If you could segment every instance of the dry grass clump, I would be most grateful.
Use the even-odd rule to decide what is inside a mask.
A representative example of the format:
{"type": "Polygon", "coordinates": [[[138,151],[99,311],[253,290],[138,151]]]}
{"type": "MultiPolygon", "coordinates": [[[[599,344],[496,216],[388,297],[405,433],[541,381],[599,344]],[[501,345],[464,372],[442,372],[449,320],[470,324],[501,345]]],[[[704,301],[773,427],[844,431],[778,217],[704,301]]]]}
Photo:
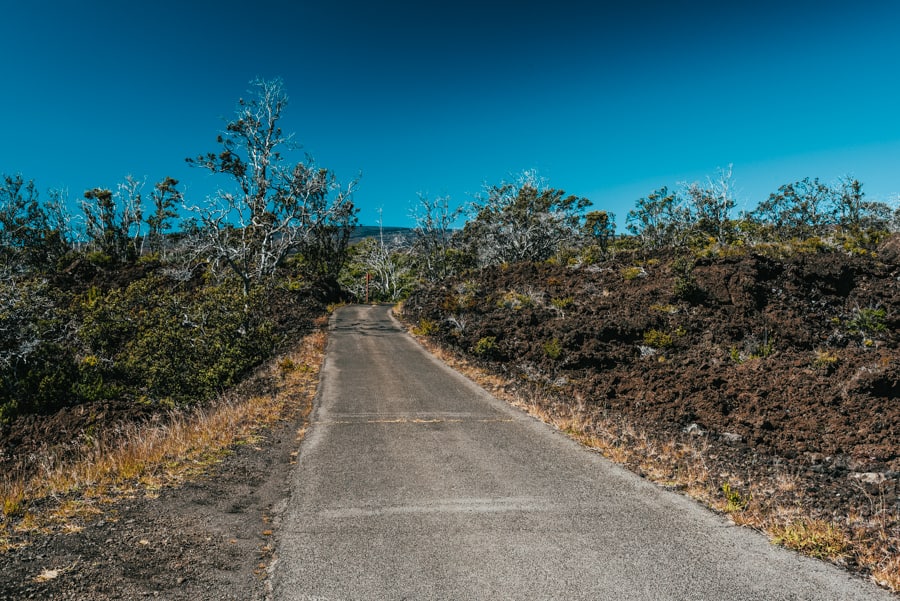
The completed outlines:
{"type": "Polygon", "coordinates": [[[878,584],[894,592],[900,592],[900,516],[883,508],[876,521],[861,522],[850,516],[837,520],[814,515],[798,502],[798,483],[788,474],[780,474],[774,482],[758,483],[744,482],[732,474],[713,473],[706,462],[707,448],[706,438],[661,440],[630,424],[586,408],[576,395],[575,402],[560,402],[547,395],[519,390],[513,381],[472,364],[426,339],[418,337],[419,342],[431,353],[493,394],[563,432],[584,445],[599,452],[614,462],[625,465],[664,487],[681,491],[709,507],[726,514],[734,523],[764,532],[775,543],[808,555],[855,568],[869,575],[878,584]]]}
{"type": "Polygon", "coordinates": [[[280,420],[301,417],[304,421],[311,410],[327,336],[322,330],[309,335],[292,351],[270,362],[255,373],[246,384],[209,407],[174,412],[159,422],[125,426],[84,446],[71,461],[56,462],[52,456],[43,457],[41,473],[27,478],[7,474],[0,478],[0,553],[25,544],[27,534],[38,531],[77,532],[86,523],[103,513],[103,507],[120,499],[141,494],[150,496],[163,487],[174,486],[206,471],[228,454],[229,448],[239,444],[257,444],[263,430],[280,420]],[[240,390],[254,390],[255,394],[242,394],[240,390]]]}
{"type": "Polygon", "coordinates": [[[775,525],[769,529],[769,533],[774,535],[773,541],[810,556],[822,559],[837,560],[847,557],[851,544],[845,533],[833,523],[820,519],[802,518],[794,522],[782,525],[775,525]]]}

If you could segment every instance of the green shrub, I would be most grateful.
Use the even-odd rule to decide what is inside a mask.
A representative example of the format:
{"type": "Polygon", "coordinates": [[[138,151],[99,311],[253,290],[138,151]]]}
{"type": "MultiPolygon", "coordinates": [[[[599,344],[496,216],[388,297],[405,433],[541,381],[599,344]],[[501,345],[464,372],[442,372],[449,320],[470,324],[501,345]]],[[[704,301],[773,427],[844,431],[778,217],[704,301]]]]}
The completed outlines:
{"type": "Polygon", "coordinates": [[[728,482],[724,482],[721,486],[721,490],[725,499],[726,503],[724,511],[728,513],[733,513],[743,511],[749,504],[751,500],[751,495],[744,495],[739,491],[733,487],[728,482]]]}
{"type": "Polygon", "coordinates": [[[479,339],[473,348],[473,352],[477,355],[487,357],[495,355],[498,349],[497,341],[495,336],[487,336],[479,339]]]}
{"type": "Polygon", "coordinates": [[[90,251],[85,254],[84,257],[86,261],[95,266],[103,268],[111,266],[113,262],[113,257],[103,251],[90,251]]]}
{"type": "Polygon", "coordinates": [[[546,342],[542,344],[544,352],[550,359],[555,360],[560,359],[563,353],[563,349],[560,341],[556,338],[546,342]]]}
{"type": "Polygon", "coordinates": [[[439,327],[437,323],[431,320],[425,319],[420,319],[418,325],[412,329],[413,333],[418,336],[430,336],[435,334],[439,331],[439,327]]]}
{"type": "Polygon", "coordinates": [[[626,281],[633,280],[642,277],[646,277],[647,273],[643,267],[637,266],[633,266],[622,269],[620,273],[626,281]]]}
{"type": "Polygon", "coordinates": [[[551,299],[550,303],[553,308],[560,316],[565,317],[565,310],[572,305],[574,301],[573,297],[569,296],[567,297],[560,298],[556,297],[552,298],[551,299]]]}
{"type": "Polygon", "coordinates": [[[535,295],[519,293],[514,291],[508,291],[501,296],[497,303],[497,307],[512,309],[517,311],[527,307],[531,307],[535,305],[535,295]]]}
{"type": "Polygon", "coordinates": [[[0,280],[0,371],[0,420],[7,420],[19,414],[51,411],[72,402],[70,387],[78,375],[74,363],[74,352],[66,343],[71,331],[70,318],[64,310],[65,298],[40,278],[20,277],[7,277],[0,280]]]}
{"type": "Polygon", "coordinates": [[[829,373],[835,369],[840,359],[836,352],[825,350],[817,350],[815,353],[815,358],[813,362],[813,367],[818,370],[829,373]]]}
{"type": "Polygon", "coordinates": [[[864,336],[869,336],[875,333],[881,332],[886,329],[885,321],[886,315],[885,309],[871,308],[856,309],[855,315],[847,322],[847,327],[849,332],[855,334],[860,334],[864,336]]]}
{"type": "Polygon", "coordinates": [[[172,398],[181,403],[208,398],[218,391],[235,383],[238,378],[271,355],[275,343],[272,324],[253,309],[265,301],[263,290],[253,290],[248,299],[234,287],[219,286],[203,289],[188,308],[163,301],[145,315],[144,326],[122,349],[121,360],[123,369],[152,398],[172,398]]]}
{"type": "Polygon", "coordinates": [[[71,404],[76,400],[73,396],[73,384],[78,381],[79,372],[71,352],[56,343],[45,343],[29,358],[29,362],[7,367],[0,375],[0,422],[22,414],[41,413],[49,412],[71,404]]]}
{"type": "Polygon", "coordinates": [[[20,410],[16,399],[7,399],[9,400],[0,401],[0,424],[6,423],[12,418],[19,414],[20,410]]]}
{"type": "Polygon", "coordinates": [[[570,306],[574,301],[573,297],[569,296],[568,297],[560,298],[555,297],[551,299],[551,305],[558,309],[564,309],[570,306]]]}
{"type": "Polygon", "coordinates": [[[272,324],[262,316],[260,309],[266,305],[263,290],[255,290],[245,297],[238,287],[224,284],[186,291],[159,277],[151,276],[134,282],[124,290],[112,290],[104,295],[90,289],[79,302],[82,322],[79,334],[84,356],[92,359],[82,361],[75,393],[85,400],[94,400],[129,391],[129,396],[140,396],[151,401],[173,400],[180,405],[205,400],[232,383],[273,352],[275,341],[272,324]]]}
{"type": "Polygon", "coordinates": [[[660,349],[671,347],[674,341],[673,336],[659,330],[652,329],[645,332],[643,335],[644,344],[653,348],[660,349]]]}
{"type": "Polygon", "coordinates": [[[650,310],[662,313],[669,314],[674,314],[678,313],[678,309],[676,306],[669,304],[655,304],[650,306],[650,310]]]}
{"type": "Polygon", "coordinates": [[[821,238],[817,236],[812,236],[799,240],[792,240],[791,245],[797,252],[809,254],[814,254],[827,250],[827,246],[821,238]]]}

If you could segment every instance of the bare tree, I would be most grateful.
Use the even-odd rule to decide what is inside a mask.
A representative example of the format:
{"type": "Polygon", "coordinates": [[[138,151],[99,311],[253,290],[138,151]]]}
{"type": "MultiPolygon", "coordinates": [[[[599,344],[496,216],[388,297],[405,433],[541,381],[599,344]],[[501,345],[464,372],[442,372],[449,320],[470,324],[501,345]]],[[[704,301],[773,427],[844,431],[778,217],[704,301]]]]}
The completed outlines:
{"type": "Polygon", "coordinates": [[[413,245],[412,252],[422,279],[431,282],[440,281],[453,272],[453,261],[450,255],[453,244],[454,233],[453,226],[463,212],[463,206],[450,210],[449,197],[444,196],[431,199],[425,194],[419,193],[418,202],[412,213],[415,224],[414,229],[415,240],[413,245]]]}
{"type": "Polygon", "coordinates": [[[317,167],[311,157],[292,165],[286,162],[284,151],[293,150],[292,136],[283,134],[279,123],[288,100],[280,80],[254,80],[255,96],[250,100],[239,99],[236,115],[217,139],[221,151],[187,159],[187,163],[231,176],[237,188],[231,191],[219,191],[206,207],[192,207],[200,222],[200,249],[216,263],[225,265],[241,279],[246,294],[253,284],[271,275],[288,254],[299,250],[312,274],[319,278],[332,279],[337,276],[355,220],[355,209],[352,202],[356,181],[345,187],[338,184],[330,171],[317,167]]]}
{"type": "Polygon", "coordinates": [[[566,245],[574,243],[579,234],[582,211],[591,204],[588,199],[572,196],[566,197],[564,191],[547,187],[534,171],[524,171],[515,182],[486,187],[485,193],[473,203],[472,210],[474,218],[467,222],[461,234],[464,241],[480,266],[494,265],[506,262],[541,261],[550,258],[566,245]]]}
{"type": "Polygon", "coordinates": [[[725,244],[729,242],[733,233],[733,224],[731,215],[736,205],[733,175],[733,166],[729,165],[726,169],[719,168],[715,178],[708,177],[705,188],[698,181],[685,186],[684,192],[691,205],[696,228],[715,239],[719,244],[725,244]]]}
{"type": "Polygon", "coordinates": [[[414,285],[416,274],[414,267],[414,260],[408,238],[398,233],[386,238],[379,209],[379,232],[377,236],[369,236],[354,245],[350,251],[350,258],[341,275],[341,285],[359,300],[398,301],[414,285]]]}
{"type": "Polygon", "coordinates": [[[145,182],[129,175],[118,187],[116,193],[104,188],[96,188],[85,191],[81,205],[85,218],[87,237],[98,249],[116,261],[133,261],[139,256],[141,248],[141,229],[143,213],[141,191],[145,182]]]}
{"type": "Polygon", "coordinates": [[[404,239],[398,235],[386,242],[383,229],[381,226],[378,238],[373,238],[364,250],[360,258],[361,262],[366,268],[372,289],[376,293],[372,296],[383,300],[396,301],[400,299],[412,283],[411,271],[408,260],[404,261],[408,249],[404,239]]]}

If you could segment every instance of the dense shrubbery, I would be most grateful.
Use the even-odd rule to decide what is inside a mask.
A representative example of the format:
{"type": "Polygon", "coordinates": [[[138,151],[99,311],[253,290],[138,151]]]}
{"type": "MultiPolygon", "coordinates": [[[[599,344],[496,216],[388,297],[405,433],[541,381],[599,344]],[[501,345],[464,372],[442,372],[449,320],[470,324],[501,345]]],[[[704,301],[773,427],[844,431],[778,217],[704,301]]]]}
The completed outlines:
{"type": "MultiPolygon", "coordinates": [[[[801,253],[833,251],[864,255],[873,253],[889,232],[900,230],[900,207],[866,199],[861,182],[847,177],[829,185],[809,178],[780,187],[752,211],[736,214],[735,186],[731,166],[705,181],[661,188],[636,201],[626,220],[627,236],[616,236],[615,214],[602,210],[587,211],[591,202],[546,185],[534,172],[525,172],[514,182],[490,186],[468,206],[451,211],[447,197],[431,200],[421,195],[413,212],[416,222],[411,241],[365,240],[356,247],[353,264],[342,274],[342,280],[360,300],[365,297],[365,273],[370,275],[369,299],[397,300],[415,288],[415,283],[432,283],[473,270],[513,263],[550,261],[581,265],[598,263],[617,253],[649,254],[666,249],[683,256],[680,265],[687,266],[696,258],[742,254],[749,251],[780,257],[801,253]],[[452,227],[460,216],[468,217],[462,227],[452,227]]],[[[679,299],[699,299],[702,294],[685,266],[676,285],[679,299]]]]}
{"type": "Polygon", "coordinates": [[[114,400],[166,407],[202,402],[231,384],[270,355],[284,332],[295,329],[279,311],[306,310],[336,293],[336,277],[347,256],[347,241],[356,221],[351,186],[341,190],[330,171],[315,167],[310,158],[288,166],[289,137],[282,134],[277,122],[287,101],[279,81],[256,82],[257,97],[241,103],[225,138],[218,138],[225,151],[201,156],[194,163],[231,177],[235,192],[224,192],[207,207],[193,207],[194,215],[177,232],[173,226],[182,197],[177,181],[168,177],[154,186],[146,208],[142,181],[129,177],[114,191],[97,187],[84,193],[79,217],[67,214],[65,194],[51,190],[46,203],[40,199],[34,183],[17,176],[4,176],[0,185],[0,423],[21,414],[42,413],[81,403],[114,400]],[[314,299],[306,303],[274,303],[292,297],[314,299]],[[267,168],[259,166],[253,158],[265,155],[267,168]]]}
{"type": "Polygon", "coordinates": [[[81,366],[91,365],[91,371],[104,384],[100,389],[83,391],[86,401],[93,393],[101,398],[110,392],[120,394],[125,391],[143,401],[184,404],[207,398],[217,391],[233,383],[237,377],[270,355],[274,344],[272,326],[264,312],[264,291],[254,289],[248,299],[236,287],[221,284],[202,286],[194,290],[152,274],[125,287],[100,294],[94,289],[76,299],[81,325],[78,334],[81,366]]]}
{"type": "MultiPolygon", "coordinates": [[[[253,288],[247,296],[238,283],[197,277],[185,282],[164,275],[160,265],[123,286],[73,286],[70,280],[63,288],[38,278],[22,278],[0,284],[0,346],[0,421],[25,413],[41,413],[80,403],[111,400],[126,400],[164,407],[201,403],[237,381],[243,374],[270,356],[280,339],[275,327],[279,319],[269,301],[271,288],[253,288]]],[[[282,291],[283,295],[309,296],[310,291],[303,287],[295,292],[282,291]]]]}

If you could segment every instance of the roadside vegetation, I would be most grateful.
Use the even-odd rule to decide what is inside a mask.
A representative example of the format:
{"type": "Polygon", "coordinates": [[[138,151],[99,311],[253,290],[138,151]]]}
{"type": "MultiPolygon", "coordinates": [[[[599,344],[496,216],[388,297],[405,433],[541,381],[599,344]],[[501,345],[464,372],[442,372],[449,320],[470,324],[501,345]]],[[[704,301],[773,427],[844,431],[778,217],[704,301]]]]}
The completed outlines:
{"type": "MultiPolygon", "coordinates": [[[[662,189],[639,201],[626,220],[630,236],[603,235],[607,228],[588,227],[590,217],[610,224],[610,214],[590,212],[568,224],[568,233],[549,255],[540,250],[530,259],[504,260],[496,247],[508,238],[481,236],[469,221],[457,234],[455,250],[466,267],[433,284],[419,285],[402,303],[402,313],[417,336],[493,391],[585,444],[663,486],[684,492],[744,525],[765,532],[773,542],[863,573],[887,588],[900,591],[900,448],[897,444],[900,353],[898,346],[900,243],[896,208],[865,200],[860,183],[848,178],[828,186],[812,179],[782,187],[755,211],[735,216],[730,170],[703,184],[689,184],[674,192],[662,189]],[[490,250],[477,254],[479,240],[490,250]]],[[[541,224],[551,221],[536,208],[525,212],[541,224]]],[[[525,181],[522,202],[538,196],[525,181]]]]}
{"type": "Polygon", "coordinates": [[[867,199],[861,182],[849,177],[829,183],[809,178],[783,185],[752,210],[737,214],[731,167],[703,181],[661,188],[640,199],[618,225],[614,214],[554,187],[531,171],[486,187],[466,206],[421,194],[412,205],[413,229],[378,228],[376,234],[356,240],[355,180],[344,184],[308,156],[296,159],[293,138],[278,126],[288,98],[278,81],[257,81],[208,151],[186,160],[221,179],[221,193],[204,203],[185,197],[172,177],[151,185],[130,175],[115,187],[86,190],[77,204],[55,189],[43,194],[21,175],[2,175],[0,194],[0,550],[16,548],[30,532],[76,530],[111,499],[149,493],[212,465],[232,444],[249,443],[269,421],[304,411],[324,345],[322,329],[327,304],[346,300],[404,302],[403,313],[415,333],[503,396],[613,459],[670,488],[684,491],[788,547],[847,566],[900,591],[899,409],[900,207],[867,199]]]}
{"type": "MultiPolygon", "coordinates": [[[[265,438],[265,429],[282,419],[304,424],[311,411],[325,346],[325,332],[320,330],[306,336],[291,349],[269,362],[213,403],[184,410],[173,410],[155,419],[123,423],[115,432],[104,432],[75,447],[64,457],[58,459],[51,453],[44,454],[42,466],[26,475],[7,474],[2,481],[0,504],[4,518],[0,536],[0,553],[27,544],[35,533],[74,533],[105,514],[108,507],[119,501],[140,496],[153,498],[161,488],[173,486],[201,475],[227,455],[235,445],[260,444],[265,438]]],[[[305,431],[302,426],[296,433],[300,441],[305,431]]]]}
{"type": "Polygon", "coordinates": [[[279,81],[255,81],[252,100],[242,101],[217,142],[218,150],[188,161],[221,177],[223,192],[202,207],[188,204],[174,179],[166,178],[145,192],[145,183],[129,176],[116,189],[97,188],[86,191],[75,212],[63,193],[53,190],[42,198],[35,184],[18,175],[3,175],[0,190],[0,548],[15,546],[23,533],[41,530],[58,517],[65,527],[76,528],[78,515],[93,512],[106,500],[171,483],[215,461],[232,443],[249,440],[260,427],[285,414],[287,404],[302,400],[282,398],[287,374],[313,375],[319,364],[315,353],[293,356],[303,338],[321,330],[327,303],[339,300],[338,277],[356,221],[352,197],[355,183],[342,187],[330,171],[315,165],[310,158],[290,164],[291,140],[277,125],[288,100],[279,81]],[[283,377],[252,375],[278,355],[283,377]],[[247,382],[271,382],[257,391],[247,382]],[[243,397],[231,392],[240,383],[243,397]]]}

